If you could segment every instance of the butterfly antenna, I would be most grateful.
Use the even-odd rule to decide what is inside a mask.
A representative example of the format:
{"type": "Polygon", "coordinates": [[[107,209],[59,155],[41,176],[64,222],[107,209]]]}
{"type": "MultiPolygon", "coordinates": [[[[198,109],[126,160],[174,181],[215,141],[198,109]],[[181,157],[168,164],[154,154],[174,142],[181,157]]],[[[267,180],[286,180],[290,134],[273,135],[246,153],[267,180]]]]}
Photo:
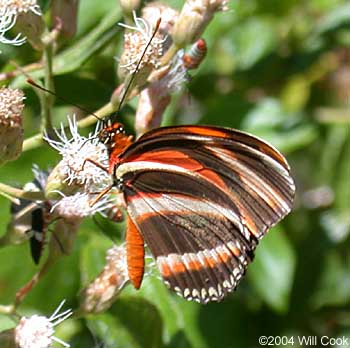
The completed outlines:
{"type": "Polygon", "coordinates": [[[160,17],[157,21],[156,25],[151,37],[148,42],[144,49],[140,58],[137,64],[134,72],[131,77],[131,78],[128,83],[120,101],[119,104],[118,108],[114,117],[113,118],[113,124],[115,120],[115,119],[119,114],[122,107],[127,97],[129,91],[134,81],[137,74],[142,61],[149,47],[159,28],[161,22],[161,18],[160,17]]]}
{"type": "Polygon", "coordinates": [[[65,98],[58,95],[52,91],[40,85],[30,78],[27,78],[27,83],[28,83],[33,86],[56,97],[58,99],[66,103],[74,106],[83,111],[89,115],[92,115],[98,119],[98,120],[103,122],[103,119],[102,119],[98,116],[89,110],[77,104],[73,103],[65,98]]]}

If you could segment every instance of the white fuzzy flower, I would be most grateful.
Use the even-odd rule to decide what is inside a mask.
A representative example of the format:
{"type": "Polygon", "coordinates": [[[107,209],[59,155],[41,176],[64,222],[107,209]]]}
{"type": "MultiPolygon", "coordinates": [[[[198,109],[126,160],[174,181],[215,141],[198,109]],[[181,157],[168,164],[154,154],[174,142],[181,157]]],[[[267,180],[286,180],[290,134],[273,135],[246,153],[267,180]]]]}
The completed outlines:
{"type": "Polygon", "coordinates": [[[72,310],[70,309],[60,313],[59,312],[64,304],[65,301],[62,301],[61,303],[52,315],[48,318],[44,316],[34,315],[28,318],[24,317],[21,318],[20,322],[15,329],[15,341],[19,348],[50,348],[55,341],[65,347],[69,347],[71,346],[58,338],[54,336],[54,327],[72,315],[72,310]]]}
{"type": "Polygon", "coordinates": [[[72,136],[70,139],[67,135],[63,125],[61,125],[61,131],[54,130],[59,140],[58,141],[51,139],[46,135],[44,138],[48,143],[62,155],[62,159],[56,168],[61,178],[69,185],[75,184],[83,187],[85,192],[92,192],[101,191],[105,188],[111,186],[112,182],[112,176],[105,170],[101,169],[100,165],[107,169],[109,159],[107,149],[104,144],[102,144],[98,138],[98,128],[88,137],[80,136],[75,118],[71,119],[68,117],[69,130],[72,136]]]}
{"type": "Polygon", "coordinates": [[[119,25],[130,30],[124,34],[124,50],[120,62],[120,68],[126,69],[131,74],[135,73],[137,65],[140,63],[139,67],[140,71],[144,66],[149,66],[157,69],[160,65],[160,59],[163,54],[163,47],[167,38],[158,33],[155,36],[150,43],[154,28],[147,21],[142,18],[137,17],[135,12],[133,12],[135,26],[131,26],[121,23],[119,25]],[[141,57],[148,43],[149,45],[141,62],[141,57]]]}
{"type": "Polygon", "coordinates": [[[36,0],[0,0],[0,43],[11,44],[17,46],[21,45],[25,42],[26,38],[19,34],[12,39],[5,38],[5,34],[15,26],[19,14],[31,12],[37,15],[41,16],[41,10],[36,0]]]}
{"type": "Polygon", "coordinates": [[[76,218],[77,219],[82,218],[93,215],[96,213],[105,211],[106,207],[110,206],[111,202],[111,199],[109,195],[105,195],[100,198],[97,202],[93,202],[98,195],[93,195],[79,192],[71,196],[64,196],[62,193],[62,198],[51,207],[51,212],[55,211],[58,216],[68,220],[76,218]]]}

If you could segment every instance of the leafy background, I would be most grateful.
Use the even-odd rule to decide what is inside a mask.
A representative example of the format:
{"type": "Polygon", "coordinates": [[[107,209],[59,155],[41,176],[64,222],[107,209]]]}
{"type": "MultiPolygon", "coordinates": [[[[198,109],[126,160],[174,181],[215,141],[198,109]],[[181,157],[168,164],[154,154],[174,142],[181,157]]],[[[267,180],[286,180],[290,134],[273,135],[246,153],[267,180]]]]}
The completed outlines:
{"type": "MultiPolygon", "coordinates": [[[[229,2],[230,11],[217,15],[204,34],[209,48],[208,56],[183,93],[175,97],[164,118],[164,124],[199,123],[233,127],[256,134],[278,147],[288,157],[297,186],[297,195],[294,210],[286,219],[271,231],[258,248],[255,259],[237,291],[220,304],[201,305],[187,302],[169,292],[154,273],[146,278],[140,291],[127,287],[111,309],[101,314],[66,321],[57,328],[57,336],[69,342],[72,347],[152,347],[201,348],[258,347],[259,335],[284,335],[290,337],[309,335],[337,337],[350,336],[350,260],[349,243],[350,221],[350,3],[339,0],[246,0],[229,2]]],[[[63,45],[54,60],[56,92],[71,101],[92,110],[106,103],[117,83],[114,57],[120,53],[122,30],[115,25],[122,17],[116,0],[81,0],[77,35],[63,45]]],[[[59,262],[31,293],[19,309],[22,315],[33,313],[50,314],[64,297],[68,307],[77,308],[79,291],[103,268],[105,250],[111,243],[91,220],[81,228],[72,254],[59,262]]],[[[12,303],[15,292],[37,271],[28,252],[28,245],[6,247],[0,250],[0,304],[12,303]]],[[[17,161],[8,164],[0,169],[0,181],[12,185],[20,185],[32,179],[31,166],[36,163],[43,168],[55,165],[59,157],[47,145],[24,153],[17,161]]],[[[24,89],[26,95],[25,126],[26,137],[36,133],[40,123],[38,98],[20,75],[9,84],[24,89]]],[[[0,62],[4,71],[12,68],[9,58],[24,66],[39,58],[28,44],[21,47],[1,46],[0,62]]],[[[0,233],[4,232],[9,219],[9,202],[0,197],[0,233]]],[[[54,112],[56,125],[75,109],[57,100],[54,112]]],[[[135,101],[131,102],[121,116],[122,121],[132,130],[135,101]]],[[[5,316],[0,315],[0,328],[5,329],[14,324],[5,316]]],[[[123,227],[108,224],[108,231],[120,237],[123,227]]],[[[31,73],[34,80],[43,76],[41,70],[31,73]]],[[[175,0],[167,3],[180,9],[182,2],[175,0]]],[[[288,346],[299,347],[296,340],[288,346]]]]}

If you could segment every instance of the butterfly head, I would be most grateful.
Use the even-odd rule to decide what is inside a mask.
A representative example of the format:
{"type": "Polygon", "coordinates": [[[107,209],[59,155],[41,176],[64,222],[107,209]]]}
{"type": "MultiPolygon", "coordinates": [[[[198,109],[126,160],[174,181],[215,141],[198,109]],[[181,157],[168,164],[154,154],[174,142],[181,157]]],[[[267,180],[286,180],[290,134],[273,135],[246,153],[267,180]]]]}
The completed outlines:
{"type": "Polygon", "coordinates": [[[121,123],[116,122],[111,125],[107,125],[107,127],[105,127],[99,132],[98,136],[101,142],[105,144],[107,148],[110,153],[116,151],[119,153],[121,152],[132,143],[132,136],[127,136],[124,127],[121,123]]]}

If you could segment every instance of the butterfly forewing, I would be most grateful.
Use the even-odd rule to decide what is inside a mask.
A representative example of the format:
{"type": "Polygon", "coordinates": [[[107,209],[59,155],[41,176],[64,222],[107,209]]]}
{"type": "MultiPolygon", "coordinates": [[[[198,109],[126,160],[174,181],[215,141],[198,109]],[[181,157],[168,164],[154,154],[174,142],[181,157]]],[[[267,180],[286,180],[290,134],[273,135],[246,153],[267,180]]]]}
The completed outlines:
{"type": "Polygon", "coordinates": [[[156,259],[161,273],[167,284],[178,293],[188,299],[193,299],[204,303],[221,299],[236,287],[253,255],[253,251],[258,241],[270,227],[282,219],[291,209],[295,190],[293,181],[289,173],[289,168],[283,156],[269,145],[252,136],[234,130],[212,127],[189,126],[163,128],[149,132],[128,148],[120,157],[120,163],[116,170],[116,176],[123,184],[123,190],[129,215],[145,240],[156,259]]]}

